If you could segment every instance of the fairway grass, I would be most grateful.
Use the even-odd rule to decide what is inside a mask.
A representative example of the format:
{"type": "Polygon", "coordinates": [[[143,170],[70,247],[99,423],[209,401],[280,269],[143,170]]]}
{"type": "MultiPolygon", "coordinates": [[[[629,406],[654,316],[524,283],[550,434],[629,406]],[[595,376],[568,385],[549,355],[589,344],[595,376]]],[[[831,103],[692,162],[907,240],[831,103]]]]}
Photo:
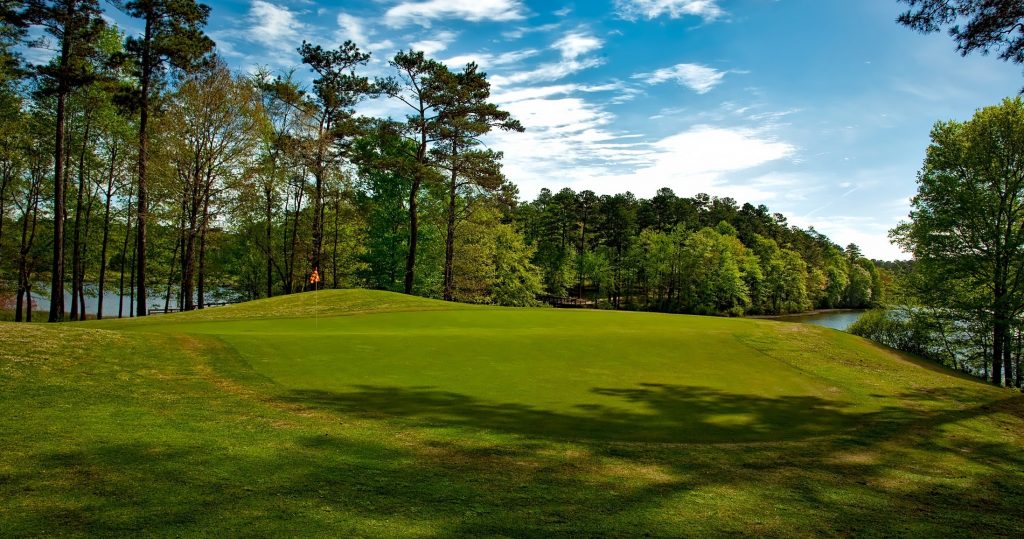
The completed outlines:
{"type": "Polygon", "coordinates": [[[1021,536],[1024,524],[1024,399],[842,332],[783,322],[637,313],[475,307],[381,292],[351,290],[302,294],[189,313],[58,326],[0,324],[0,536],[52,535],[472,537],[485,536],[1021,536]]]}

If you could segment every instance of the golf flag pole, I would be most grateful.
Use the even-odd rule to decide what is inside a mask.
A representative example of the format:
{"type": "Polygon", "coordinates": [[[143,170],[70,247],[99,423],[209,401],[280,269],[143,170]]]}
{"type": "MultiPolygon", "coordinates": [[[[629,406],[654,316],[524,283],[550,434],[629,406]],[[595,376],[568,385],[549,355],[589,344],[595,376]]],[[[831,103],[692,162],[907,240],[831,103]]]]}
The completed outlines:
{"type": "Polygon", "coordinates": [[[315,307],[314,311],[315,315],[315,327],[319,326],[318,325],[318,297],[317,292],[318,288],[318,284],[321,280],[318,270],[319,269],[315,267],[311,275],[310,276],[309,281],[314,287],[314,291],[315,307]]]}

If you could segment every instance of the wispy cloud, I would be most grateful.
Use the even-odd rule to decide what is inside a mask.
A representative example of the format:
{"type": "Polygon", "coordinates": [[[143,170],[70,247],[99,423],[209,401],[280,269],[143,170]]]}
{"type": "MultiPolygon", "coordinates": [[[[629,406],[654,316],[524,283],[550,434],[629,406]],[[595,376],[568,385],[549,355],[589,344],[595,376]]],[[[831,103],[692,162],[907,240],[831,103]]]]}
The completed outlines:
{"type": "Polygon", "coordinates": [[[447,66],[454,67],[461,66],[473,62],[483,68],[492,68],[513,65],[539,54],[539,51],[535,49],[524,49],[495,54],[495,53],[482,52],[462,54],[448,58],[443,61],[447,66]]]}
{"type": "Polygon", "coordinates": [[[700,94],[707,93],[716,86],[722,83],[726,73],[700,64],[681,63],[670,67],[659,69],[650,73],[633,74],[632,78],[640,80],[650,85],[658,84],[672,80],[691,89],[700,94]]]}
{"type": "Polygon", "coordinates": [[[393,47],[394,43],[389,39],[385,39],[378,41],[373,41],[373,37],[377,35],[376,30],[364,19],[352,15],[345,12],[340,12],[337,16],[337,29],[334,34],[334,41],[339,45],[345,41],[350,40],[357,44],[361,49],[373,52],[393,47]]]}
{"type": "Polygon", "coordinates": [[[723,16],[725,12],[718,4],[718,0],[616,0],[616,7],[619,15],[628,20],[634,20],[640,18],[653,19],[663,15],[666,15],[673,19],[688,16],[700,17],[706,22],[713,21],[723,16]]]}
{"type": "Polygon", "coordinates": [[[413,50],[421,51],[428,56],[432,56],[438,52],[445,50],[456,38],[458,34],[451,31],[432,32],[430,39],[425,39],[411,43],[410,45],[413,50]]]}
{"type": "Polygon", "coordinates": [[[599,39],[588,33],[578,31],[569,33],[551,45],[561,52],[562,57],[568,59],[573,59],[592,51],[598,49],[602,46],[603,42],[599,39]]]}
{"type": "Polygon", "coordinates": [[[603,41],[589,33],[581,31],[574,31],[568,33],[553,43],[552,48],[558,50],[561,57],[560,61],[542,64],[531,70],[518,72],[508,75],[496,75],[492,77],[492,84],[496,87],[504,87],[529,81],[544,82],[559,80],[571,74],[600,65],[604,61],[599,58],[585,57],[586,54],[597,50],[603,45],[603,41]]]}
{"type": "Polygon", "coordinates": [[[386,24],[395,27],[400,27],[415,23],[428,27],[432,21],[442,19],[458,19],[472,22],[491,21],[504,22],[525,19],[525,8],[520,0],[426,0],[417,2],[403,2],[388,9],[384,17],[386,24]]]}
{"type": "Polygon", "coordinates": [[[246,19],[251,23],[247,35],[249,41],[261,44],[269,48],[280,50],[281,48],[293,49],[301,39],[305,25],[300,22],[294,13],[284,6],[277,5],[263,0],[254,0],[246,19]]]}
{"type": "Polygon", "coordinates": [[[502,36],[508,39],[518,39],[527,34],[534,33],[547,32],[558,29],[561,25],[560,23],[551,23],[532,27],[526,27],[522,26],[514,29],[502,32],[502,36]]]}

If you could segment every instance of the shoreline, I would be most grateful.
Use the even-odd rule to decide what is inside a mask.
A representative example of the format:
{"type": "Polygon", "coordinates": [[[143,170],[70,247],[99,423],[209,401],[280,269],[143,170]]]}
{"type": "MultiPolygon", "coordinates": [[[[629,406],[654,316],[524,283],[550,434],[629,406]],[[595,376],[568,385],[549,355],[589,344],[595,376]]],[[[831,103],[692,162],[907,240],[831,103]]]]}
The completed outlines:
{"type": "Polygon", "coordinates": [[[866,312],[870,309],[861,309],[842,308],[838,309],[819,309],[805,312],[777,315],[756,315],[744,316],[741,318],[760,319],[781,319],[819,315],[828,314],[853,313],[861,313],[866,312]]]}

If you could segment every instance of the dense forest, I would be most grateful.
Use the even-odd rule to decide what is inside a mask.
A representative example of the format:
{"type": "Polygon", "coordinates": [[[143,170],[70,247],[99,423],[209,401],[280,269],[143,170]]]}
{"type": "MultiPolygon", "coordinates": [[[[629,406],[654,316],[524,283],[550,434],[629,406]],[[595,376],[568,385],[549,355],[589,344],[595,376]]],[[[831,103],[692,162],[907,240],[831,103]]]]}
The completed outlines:
{"type": "Polygon", "coordinates": [[[682,198],[666,187],[647,200],[628,193],[602,196],[590,191],[542,191],[534,201],[521,201],[513,179],[501,174],[502,151],[484,144],[490,131],[522,131],[525,127],[491,100],[489,81],[476,65],[446,66],[413,50],[389,58],[390,77],[364,76],[369,55],[350,41],[333,50],[305,42],[295,44],[304,64],[289,72],[234,73],[217,57],[215,43],[202,33],[210,8],[193,2],[131,1],[120,4],[146,31],[131,37],[104,21],[99,3],[88,0],[0,2],[3,19],[0,97],[0,296],[16,320],[31,320],[33,298],[51,298],[50,321],[102,317],[104,293],[131,299],[118,304],[118,316],[146,315],[149,310],[203,309],[215,294],[254,299],[324,287],[371,287],[456,301],[521,306],[561,301],[604,308],[726,315],[794,313],[816,308],[867,307],[880,303],[892,279],[851,245],[843,249],[812,229],[802,230],[767,208],[703,194],[682,198]],[[390,99],[408,110],[403,119],[359,115],[361,102],[390,99]],[[31,46],[56,51],[47,64],[31,65],[20,55],[31,46]],[[86,296],[100,298],[94,312],[86,312],[86,296]],[[309,284],[314,269],[323,280],[309,284]]]}

